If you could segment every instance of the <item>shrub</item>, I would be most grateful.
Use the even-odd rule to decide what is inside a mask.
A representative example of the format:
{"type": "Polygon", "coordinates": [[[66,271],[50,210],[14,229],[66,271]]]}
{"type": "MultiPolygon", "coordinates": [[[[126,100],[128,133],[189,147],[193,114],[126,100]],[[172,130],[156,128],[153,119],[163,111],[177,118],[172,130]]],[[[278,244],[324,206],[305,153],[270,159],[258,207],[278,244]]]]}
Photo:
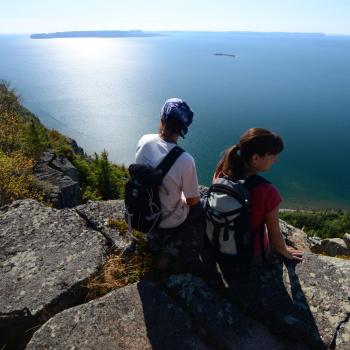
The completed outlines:
{"type": "Polygon", "coordinates": [[[80,155],[75,157],[72,162],[77,169],[78,169],[80,182],[82,189],[84,201],[90,200],[106,200],[119,198],[124,195],[124,185],[128,178],[128,173],[126,169],[111,163],[108,159],[108,154],[105,150],[99,155],[95,153],[94,157],[90,159],[80,155]]]}
{"type": "Polygon", "coordinates": [[[36,178],[32,175],[33,161],[20,152],[15,152],[10,155],[6,155],[4,152],[0,151],[0,205],[6,204],[18,199],[27,198],[32,198],[41,201],[43,200],[43,193],[38,189],[36,178]]]}
{"type": "Polygon", "coordinates": [[[25,129],[25,122],[20,116],[15,113],[5,112],[0,112],[0,150],[8,154],[15,151],[19,150],[21,148],[22,136],[25,129]]]}
{"type": "Polygon", "coordinates": [[[48,142],[46,133],[46,129],[39,123],[35,119],[31,119],[26,125],[23,132],[21,147],[24,153],[29,157],[37,160],[40,156],[40,154],[48,148],[48,142]]]}
{"type": "MultiPolygon", "coordinates": [[[[39,119],[28,110],[20,104],[20,98],[7,82],[0,81],[0,151],[2,151],[3,166],[15,165],[9,161],[22,156],[22,162],[18,166],[24,166],[24,158],[31,164],[28,169],[33,167],[35,161],[39,159],[41,153],[49,148],[53,150],[55,154],[67,157],[79,171],[80,183],[82,189],[84,201],[90,200],[100,200],[115,199],[124,195],[124,185],[128,177],[128,173],[124,166],[121,167],[111,163],[108,159],[108,154],[105,150],[99,155],[96,154],[92,157],[74,154],[72,145],[67,138],[55,130],[48,130],[40,123],[39,119]],[[5,155],[9,156],[5,161],[5,155]],[[11,155],[16,151],[16,155],[11,155]]],[[[11,192],[5,197],[12,198],[24,198],[28,194],[24,189],[20,179],[16,175],[11,183],[5,179],[7,173],[2,175],[2,179],[3,183],[2,188],[3,192],[7,187],[11,192]],[[15,178],[19,181],[18,185],[22,188],[20,197],[13,187],[15,184],[15,178]]],[[[32,186],[32,180],[27,183],[31,186],[32,186]]]]}
{"type": "Polygon", "coordinates": [[[322,238],[343,237],[344,233],[350,232],[350,213],[343,210],[334,210],[312,211],[301,211],[286,211],[280,212],[280,218],[288,222],[294,226],[304,230],[309,236],[318,236],[322,238]]]}
{"type": "Polygon", "coordinates": [[[16,113],[20,110],[20,97],[13,88],[11,88],[9,83],[1,79],[0,84],[0,114],[5,113],[3,112],[16,113]]]}
{"type": "Polygon", "coordinates": [[[75,158],[74,153],[71,145],[67,140],[67,138],[55,130],[47,130],[47,132],[48,142],[50,147],[57,155],[61,155],[67,158],[71,161],[75,158]]]}

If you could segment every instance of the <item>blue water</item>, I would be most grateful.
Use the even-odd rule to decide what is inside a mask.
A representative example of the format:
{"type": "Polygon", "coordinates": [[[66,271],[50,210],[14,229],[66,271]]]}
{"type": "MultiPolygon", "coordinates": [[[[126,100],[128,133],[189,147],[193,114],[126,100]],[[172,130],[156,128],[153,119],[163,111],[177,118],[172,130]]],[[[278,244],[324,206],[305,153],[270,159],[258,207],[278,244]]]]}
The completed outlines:
{"type": "Polygon", "coordinates": [[[187,138],[180,144],[195,157],[201,184],[209,184],[214,169],[222,150],[236,142],[243,131],[254,126],[269,128],[281,134],[286,146],[278,162],[266,176],[281,190],[285,207],[325,207],[350,208],[350,81],[350,37],[290,37],[263,35],[213,34],[196,34],[192,33],[150,38],[75,39],[34,40],[24,36],[0,36],[0,79],[9,80],[22,96],[23,103],[40,117],[43,123],[72,137],[89,153],[98,152],[106,148],[112,161],[128,164],[133,161],[136,142],[142,134],[152,132],[158,129],[160,107],[166,98],[178,96],[186,100],[196,113],[187,138]],[[218,52],[233,54],[237,57],[214,56],[218,52]]]}

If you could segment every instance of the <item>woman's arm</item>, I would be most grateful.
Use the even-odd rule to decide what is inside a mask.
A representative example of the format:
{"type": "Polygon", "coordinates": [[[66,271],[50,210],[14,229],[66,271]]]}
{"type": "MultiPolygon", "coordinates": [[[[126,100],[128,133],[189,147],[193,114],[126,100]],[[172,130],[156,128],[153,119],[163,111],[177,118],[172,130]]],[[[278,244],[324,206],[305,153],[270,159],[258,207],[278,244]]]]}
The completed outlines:
{"type": "Polygon", "coordinates": [[[301,261],[302,252],[295,249],[286,245],[283,237],[280,230],[278,217],[279,207],[277,206],[276,208],[267,214],[265,218],[265,222],[267,226],[269,238],[271,242],[273,249],[278,253],[291,260],[301,261]]]}
{"type": "Polygon", "coordinates": [[[200,199],[200,197],[193,197],[189,198],[186,198],[186,201],[187,205],[192,206],[197,205],[195,204],[199,203],[200,199]]]}

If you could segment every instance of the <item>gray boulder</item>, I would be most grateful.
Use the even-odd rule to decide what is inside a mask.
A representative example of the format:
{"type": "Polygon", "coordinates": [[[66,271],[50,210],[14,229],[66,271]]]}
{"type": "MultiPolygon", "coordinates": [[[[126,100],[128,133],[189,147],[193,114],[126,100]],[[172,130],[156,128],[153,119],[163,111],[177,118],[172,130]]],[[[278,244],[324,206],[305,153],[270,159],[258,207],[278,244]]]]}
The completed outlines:
{"type": "Polygon", "coordinates": [[[214,348],[247,350],[252,349],[268,350],[277,349],[306,349],[308,348],[297,340],[289,341],[286,339],[280,340],[270,333],[270,331],[261,324],[243,314],[241,310],[233,303],[229,303],[227,299],[212,290],[200,279],[189,274],[183,274],[170,276],[165,282],[168,289],[168,293],[174,297],[177,301],[188,313],[195,320],[196,328],[200,330],[207,342],[214,348]]]}
{"type": "Polygon", "coordinates": [[[293,338],[302,339],[310,348],[317,349],[327,348],[344,350],[350,348],[349,326],[350,306],[350,261],[306,253],[303,262],[297,265],[287,261],[272,264],[269,268],[258,266],[254,267],[249,277],[243,281],[238,280],[226,273],[227,282],[230,289],[230,298],[243,304],[247,311],[259,319],[271,329],[277,330],[282,337],[293,339],[293,338]]]}
{"type": "Polygon", "coordinates": [[[80,147],[75,140],[70,138],[66,137],[67,142],[69,143],[72,148],[74,154],[77,155],[81,155],[83,156],[84,154],[84,152],[83,148],[80,147]]]}
{"type": "Polygon", "coordinates": [[[308,240],[308,238],[305,232],[299,229],[294,227],[283,220],[280,219],[279,221],[281,232],[285,238],[287,244],[295,248],[299,249],[310,252],[310,244],[308,240]]]}
{"type": "Polygon", "coordinates": [[[64,311],[54,317],[46,323],[36,332],[28,345],[26,350],[73,349],[102,349],[107,350],[126,349],[130,350],[157,349],[161,350],[166,349],[196,349],[201,350],[209,349],[205,344],[191,329],[191,320],[169,296],[148,282],[140,282],[112,292],[97,300],[64,311]]]}
{"type": "Polygon", "coordinates": [[[345,233],[343,238],[348,248],[350,249],[350,235],[349,233],[345,233]]]}
{"type": "Polygon", "coordinates": [[[110,293],[104,297],[90,303],[72,308],[57,315],[36,332],[28,345],[27,349],[131,349],[139,350],[148,349],[235,349],[239,350],[250,349],[270,350],[281,349],[308,349],[296,342],[291,347],[285,342],[276,339],[267,329],[251,319],[243,316],[241,312],[215,293],[200,279],[190,275],[177,275],[169,278],[158,286],[152,283],[144,281],[126,287],[110,293]]]}
{"type": "Polygon", "coordinates": [[[329,239],[318,240],[314,240],[312,245],[311,246],[311,251],[317,254],[325,254],[329,256],[350,256],[350,245],[345,239],[337,238],[331,238],[329,239]]]}
{"type": "Polygon", "coordinates": [[[123,251],[131,249],[134,243],[133,238],[129,233],[122,229],[110,224],[112,222],[118,220],[124,221],[124,202],[121,200],[110,200],[106,201],[89,201],[85,204],[76,207],[75,209],[80,216],[94,229],[100,231],[107,239],[112,250],[123,251]]]}
{"type": "Polygon", "coordinates": [[[80,204],[82,195],[81,192],[78,177],[78,171],[66,158],[57,156],[51,152],[44,152],[34,169],[34,174],[44,190],[47,201],[53,205],[57,209],[73,207],[80,204]]]}
{"type": "Polygon", "coordinates": [[[43,206],[33,200],[22,200],[1,208],[0,213],[0,272],[1,283],[0,288],[0,349],[5,343],[10,348],[16,348],[21,346],[37,327],[56,313],[74,305],[84,302],[87,291],[85,285],[88,278],[98,272],[99,268],[105,259],[106,241],[102,235],[88,227],[83,219],[73,209],[58,210],[43,206]]]}

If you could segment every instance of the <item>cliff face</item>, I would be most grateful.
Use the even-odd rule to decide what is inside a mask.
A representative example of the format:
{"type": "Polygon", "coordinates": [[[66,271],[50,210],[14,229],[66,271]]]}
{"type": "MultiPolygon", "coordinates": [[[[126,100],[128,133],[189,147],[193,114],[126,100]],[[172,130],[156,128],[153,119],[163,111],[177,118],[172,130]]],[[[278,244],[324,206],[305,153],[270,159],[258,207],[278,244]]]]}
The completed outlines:
{"type": "Polygon", "coordinates": [[[45,194],[45,200],[56,208],[60,209],[65,208],[70,208],[81,204],[82,195],[79,182],[79,175],[77,169],[71,164],[67,158],[55,155],[53,152],[47,151],[42,153],[40,158],[34,169],[34,173],[36,177],[40,182],[45,194]]]}
{"type": "MultiPolygon", "coordinates": [[[[110,251],[125,252],[133,245],[132,237],[109,225],[109,221],[123,217],[123,203],[119,201],[92,202],[70,209],[57,209],[45,207],[32,200],[22,200],[0,209],[0,244],[2,248],[0,259],[0,294],[0,348],[19,349],[26,347],[30,349],[271,349],[350,349],[350,261],[318,255],[307,252],[302,263],[295,265],[277,259],[268,265],[255,266],[248,277],[240,280],[230,278],[225,270],[219,270],[214,265],[215,279],[211,257],[201,260],[202,267],[196,270],[199,258],[184,246],[169,244],[168,254],[174,254],[177,259],[185,252],[188,257],[177,273],[166,274],[154,271],[152,279],[146,279],[111,292],[103,297],[85,303],[88,290],[86,286],[88,278],[98,274],[110,251]]],[[[287,240],[294,246],[308,248],[308,241],[304,233],[282,222],[282,229],[287,240]]],[[[200,238],[203,233],[199,227],[192,227],[182,234],[189,241],[200,238]]]]}

